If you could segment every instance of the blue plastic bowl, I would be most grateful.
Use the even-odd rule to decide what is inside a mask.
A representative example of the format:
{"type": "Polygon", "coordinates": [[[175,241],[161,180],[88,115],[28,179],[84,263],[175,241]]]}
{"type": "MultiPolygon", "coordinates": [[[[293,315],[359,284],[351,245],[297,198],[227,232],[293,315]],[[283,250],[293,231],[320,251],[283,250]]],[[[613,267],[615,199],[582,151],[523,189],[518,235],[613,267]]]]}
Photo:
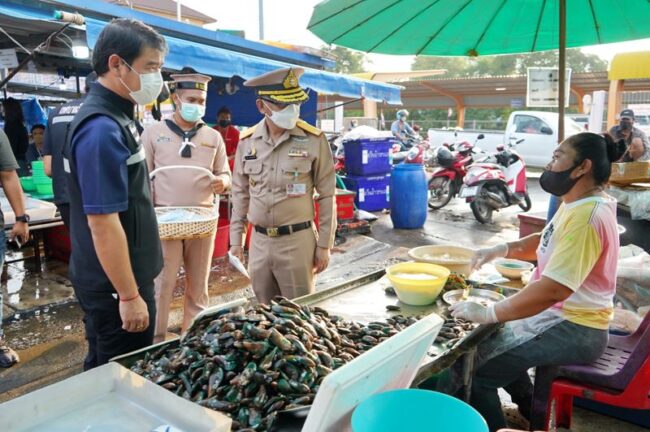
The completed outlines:
{"type": "Polygon", "coordinates": [[[415,389],[399,389],[376,394],[362,402],[355,408],[351,420],[353,432],[387,432],[402,431],[417,432],[421,431],[434,432],[489,432],[488,426],[480,414],[473,408],[459,399],[440,393],[432,391],[415,389]]]}

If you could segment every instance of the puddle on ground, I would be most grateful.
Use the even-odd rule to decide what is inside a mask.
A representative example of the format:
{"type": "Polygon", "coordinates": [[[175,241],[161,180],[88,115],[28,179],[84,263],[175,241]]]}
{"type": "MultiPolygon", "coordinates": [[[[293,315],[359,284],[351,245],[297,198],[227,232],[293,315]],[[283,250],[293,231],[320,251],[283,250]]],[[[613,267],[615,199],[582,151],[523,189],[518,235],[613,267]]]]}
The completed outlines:
{"type": "Polygon", "coordinates": [[[67,278],[67,264],[59,261],[42,259],[40,271],[37,271],[36,262],[28,255],[19,252],[17,253],[7,253],[5,271],[2,280],[2,287],[4,298],[5,313],[10,312],[5,316],[10,318],[12,310],[15,319],[26,313],[43,313],[43,309],[52,304],[68,303],[74,299],[72,286],[67,278]]]}

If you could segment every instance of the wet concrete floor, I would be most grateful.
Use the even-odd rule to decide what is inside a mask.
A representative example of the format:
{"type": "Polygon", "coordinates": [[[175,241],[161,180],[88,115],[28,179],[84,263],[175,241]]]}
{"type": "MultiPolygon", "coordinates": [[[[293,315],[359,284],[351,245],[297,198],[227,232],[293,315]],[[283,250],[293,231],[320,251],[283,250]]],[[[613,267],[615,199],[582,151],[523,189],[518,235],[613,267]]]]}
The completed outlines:
{"type": "MultiPolygon", "coordinates": [[[[41,272],[36,271],[33,259],[11,262],[22,257],[18,254],[8,256],[2,287],[5,298],[4,315],[5,319],[4,328],[8,342],[21,355],[21,363],[9,369],[0,370],[0,402],[14,398],[80,372],[86,348],[81,321],[82,313],[77,304],[67,277],[67,265],[61,261],[44,259],[41,272]]],[[[317,290],[321,290],[385,267],[392,262],[405,259],[408,248],[431,244],[454,244],[477,247],[518,238],[518,214],[522,213],[518,207],[507,208],[494,215],[494,224],[484,226],[475,220],[467,203],[456,197],[445,209],[429,212],[425,226],[418,230],[394,230],[388,214],[377,213],[379,219],[373,224],[370,236],[350,236],[334,248],[329,269],[317,277],[317,290]]],[[[210,304],[217,304],[237,298],[254,298],[247,279],[230,267],[224,259],[215,259],[210,278],[210,304]]],[[[577,408],[574,412],[574,424],[571,431],[626,431],[634,432],[646,429],[577,408]]],[[[181,273],[175,293],[170,316],[170,330],[178,334],[182,317],[183,278],[181,273]]],[[[529,179],[529,189],[533,203],[530,213],[545,214],[548,199],[535,179],[529,179]]]]}

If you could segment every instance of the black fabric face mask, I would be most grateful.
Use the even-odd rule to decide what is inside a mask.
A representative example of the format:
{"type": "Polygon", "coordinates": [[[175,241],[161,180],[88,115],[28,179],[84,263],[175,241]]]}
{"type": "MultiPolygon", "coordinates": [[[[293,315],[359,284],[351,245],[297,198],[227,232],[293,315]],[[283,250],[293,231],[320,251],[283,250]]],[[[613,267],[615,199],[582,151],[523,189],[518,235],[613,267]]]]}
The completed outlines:
{"type": "Polygon", "coordinates": [[[627,130],[632,129],[632,122],[631,122],[628,120],[623,120],[619,122],[619,124],[622,129],[627,130]]]}
{"type": "Polygon", "coordinates": [[[579,165],[577,163],[569,169],[559,172],[555,172],[548,170],[544,170],[539,181],[540,185],[545,192],[560,197],[567,194],[580,178],[571,179],[570,175],[574,169],[579,165]]]}
{"type": "Polygon", "coordinates": [[[219,126],[224,128],[230,125],[231,123],[231,121],[227,120],[219,120],[218,122],[219,126]]]}

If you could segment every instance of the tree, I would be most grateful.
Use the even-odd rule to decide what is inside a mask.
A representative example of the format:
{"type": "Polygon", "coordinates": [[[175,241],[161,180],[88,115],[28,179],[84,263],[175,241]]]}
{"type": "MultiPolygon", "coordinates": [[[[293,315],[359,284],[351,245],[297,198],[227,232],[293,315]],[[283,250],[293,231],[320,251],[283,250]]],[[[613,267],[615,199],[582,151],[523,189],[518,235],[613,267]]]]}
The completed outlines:
{"type": "MultiPolygon", "coordinates": [[[[573,72],[586,72],[607,71],[607,62],[601,58],[594,54],[587,54],[577,49],[566,49],[566,61],[567,67],[571,68],[573,72]]],[[[517,72],[525,75],[527,67],[557,67],[558,57],[557,51],[545,51],[535,53],[519,55],[518,62],[517,72]]]]}
{"type": "Polygon", "coordinates": [[[365,54],[358,51],[354,51],[341,46],[330,47],[332,46],[322,46],[321,50],[333,56],[336,60],[335,72],[348,74],[364,72],[366,71],[365,64],[369,62],[365,54]]]}
{"type": "Polygon", "coordinates": [[[443,57],[421,56],[417,56],[411,68],[413,70],[442,69],[448,70],[444,77],[457,77],[466,76],[467,71],[470,69],[472,60],[466,57],[443,57]]]}
{"type": "MultiPolygon", "coordinates": [[[[526,74],[527,67],[556,67],[558,59],[557,50],[531,53],[499,55],[474,58],[464,57],[441,57],[421,56],[417,57],[412,65],[412,70],[434,69],[446,69],[447,73],[441,77],[447,78],[497,76],[519,74],[526,74]]],[[[567,49],[567,67],[572,68],[572,72],[588,72],[603,71],[607,69],[607,62],[596,55],[584,53],[578,49],[567,49]]]]}

